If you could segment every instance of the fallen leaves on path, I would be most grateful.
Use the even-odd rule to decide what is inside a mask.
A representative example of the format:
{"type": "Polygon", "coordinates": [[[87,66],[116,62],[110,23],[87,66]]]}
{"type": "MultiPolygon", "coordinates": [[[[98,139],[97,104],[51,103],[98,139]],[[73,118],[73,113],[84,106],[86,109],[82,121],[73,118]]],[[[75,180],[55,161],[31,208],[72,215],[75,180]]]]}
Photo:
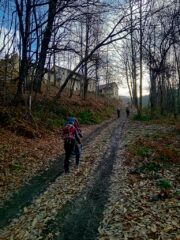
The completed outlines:
{"type": "MultiPolygon", "coordinates": [[[[1,134],[0,143],[0,173],[1,171],[0,180],[0,205],[2,205],[4,201],[9,199],[15,191],[17,191],[23,184],[27,182],[40,171],[43,171],[48,168],[57,157],[64,152],[63,143],[60,131],[52,131],[48,133],[41,136],[41,138],[36,138],[30,139],[22,136],[18,136],[14,133],[5,129],[1,129],[0,136],[1,134]]],[[[97,127],[97,124],[92,126],[88,126],[82,127],[82,131],[84,137],[97,127]]]]}
{"type": "MultiPolygon", "coordinates": [[[[49,186],[45,192],[41,194],[38,198],[34,200],[33,204],[28,207],[25,207],[22,215],[18,218],[14,219],[9,226],[5,227],[1,233],[3,240],[7,240],[11,239],[18,240],[32,240],[43,239],[42,232],[48,222],[54,220],[59,210],[63,208],[67,203],[72,201],[76,196],[78,196],[87,185],[88,181],[93,181],[94,175],[104,152],[107,147],[108,142],[111,132],[114,127],[112,125],[117,124],[113,122],[110,126],[113,128],[107,128],[99,135],[84,149],[80,164],[80,170],[76,169],[76,166],[71,166],[69,174],[64,174],[58,177],[54,183],[49,185],[49,186]]],[[[51,239],[51,232],[46,239],[51,239]]]]}
{"type": "Polygon", "coordinates": [[[170,164],[161,163],[160,167],[156,164],[160,162],[158,158],[159,154],[159,149],[169,146],[177,148],[177,138],[180,136],[176,134],[171,135],[173,128],[165,126],[153,125],[143,125],[140,123],[131,123],[129,125],[129,129],[124,138],[125,149],[119,151],[113,173],[111,179],[110,196],[104,212],[104,217],[99,228],[99,240],[145,240],[156,239],[167,240],[180,239],[180,223],[179,183],[179,167],[177,155],[175,159],[173,155],[165,155],[170,164]],[[157,134],[161,134],[160,138],[163,136],[162,146],[157,134]],[[161,180],[161,185],[156,184],[161,180]],[[162,195],[165,191],[168,195],[162,195]],[[148,151],[149,148],[153,151],[148,151]],[[152,160],[155,161],[152,165],[152,160]],[[141,151],[136,150],[141,149],[141,151]]]}

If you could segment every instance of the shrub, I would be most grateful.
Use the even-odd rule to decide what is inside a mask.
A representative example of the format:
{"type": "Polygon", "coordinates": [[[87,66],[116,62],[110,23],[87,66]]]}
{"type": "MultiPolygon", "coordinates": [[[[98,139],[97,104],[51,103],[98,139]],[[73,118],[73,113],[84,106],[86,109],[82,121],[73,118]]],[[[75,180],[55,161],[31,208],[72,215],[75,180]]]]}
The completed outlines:
{"type": "Polygon", "coordinates": [[[159,179],[161,180],[157,181],[156,185],[158,185],[156,186],[163,190],[167,190],[173,187],[172,186],[172,185],[170,181],[166,179],[159,179]]]}
{"type": "Polygon", "coordinates": [[[23,166],[18,163],[12,163],[10,166],[10,168],[12,171],[19,172],[23,170],[23,166]]]}
{"type": "Polygon", "coordinates": [[[141,114],[136,114],[134,115],[133,115],[132,119],[138,121],[150,121],[152,119],[150,115],[145,115],[143,114],[139,115],[141,114]]]}
{"type": "Polygon", "coordinates": [[[77,114],[77,116],[79,123],[84,124],[95,124],[101,122],[101,118],[99,114],[95,113],[97,114],[95,114],[89,110],[86,109],[81,111],[77,114]]]}
{"type": "Polygon", "coordinates": [[[48,118],[47,121],[46,126],[47,124],[47,127],[51,129],[52,128],[57,128],[63,126],[64,122],[65,121],[61,118],[62,119],[53,118],[55,119],[48,118]]]}
{"type": "Polygon", "coordinates": [[[142,156],[140,157],[145,157],[149,156],[152,152],[152,149],[149,148],[144,146],[141,146],[137,147],[135,151],[135,155],[142,156]]]}
{"type": "Polygon", "coordinates": [[[161,168],[160,164],[154,162],[150,162],[146,164],[142,167],[145,169],[151,171],[159,171],[161,168]]]}

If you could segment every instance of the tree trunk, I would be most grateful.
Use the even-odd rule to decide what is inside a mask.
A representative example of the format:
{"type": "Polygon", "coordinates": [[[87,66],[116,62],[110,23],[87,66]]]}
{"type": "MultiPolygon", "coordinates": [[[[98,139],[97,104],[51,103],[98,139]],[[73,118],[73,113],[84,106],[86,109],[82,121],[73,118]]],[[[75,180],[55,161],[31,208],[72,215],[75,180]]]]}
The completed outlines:
{"type": "Polygon", "coordinates": [[[142,86],[143,70],[143,64],[142,66],[143,54],[142,52],[143,46],[142,47],[143,42],[143,38],[142,23],[142,0],[140,0],[140,4],[139,8],[140,14],[140,21],[139,19],[140,23],[140,79],[139,94],[139,113],[137,114],[141,115],[142,113],[142,86]]]}
{"type": "Polygon", "coordinates": [[[49,8],[47,24],[43,37],[41,44],[41,49],[39,59],[37,66],[35,75],[34,79],[33,88],[35,92],[40,92],[41,90],[41,84],[42,78],[44,74],[44,67],[46,59],[47,52],[48,48],[52,33],[53,24],[56,12],[57,0],[50,0],[49,3],[49,8]]]}
{"type": "Polygon", "coordinates": [[[30,20],[31,4],[30,0],[27,1],[25,15],[25,25],[23,22],[23,6],[22,8],[23,2],[21,2],[21,7],[19,4],[17,0],[16,1],[16,9],[18,14],[19,24],[19,30],[21,38],[22,44],[22,52],[20,66],[19,79],[18,86],[15,99],[22,99],[22,96],[25,89],[26,81],[28,73],[28,61],[27,57],[28,51],[29,35],[30,29],[30,20]]]}
{"type": "Polygon", "coordinates": [[[130,9],[131,25],[131,30],[130,34],[131,48],[132,66],[132,76],[133,88],[132,92],[133,98],[133,103],[135,107],[137,110],[138,112],[138,106],[137,89],[137,75],[136,58],[135,45],[134,45],[135,43],[133,37],[134,28],[133,27],[133,11],[132,0],[130,0],[130,9]]]}
{"type": "Polygon", "coordinates": [[[157,97],[156,82],[156,74],[153,69],[152,70],[150,66],[150,96],[151,112],[152,116],[154,116],[156,110],[157,102],[157,97]]]}

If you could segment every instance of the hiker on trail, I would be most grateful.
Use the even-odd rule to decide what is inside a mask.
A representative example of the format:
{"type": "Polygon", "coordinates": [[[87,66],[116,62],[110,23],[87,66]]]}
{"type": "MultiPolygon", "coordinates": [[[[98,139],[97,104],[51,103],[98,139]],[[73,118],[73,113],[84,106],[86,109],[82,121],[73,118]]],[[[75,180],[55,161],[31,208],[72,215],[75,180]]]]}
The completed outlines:
{"type": "Polygon", "coordinates": [[[130,113],[129,106],[126,106],[126,115],[128,119],[130,113]]]}
{"type": "Polygon", "coordinates": [[[117,107],[117,115],[119,119],[120,117],[120,109],[121,108],[117,107]]]}
{"type": "Polygon", "coordinates": [[[76,166],[79,166],[80,152],[80,146],[82,146],[80,138],[82,138],[81,129],[80,131],[79,124],[76,118],[72,117],[68,117],[66,120],[65,127],[64,125],[63,131],[64,147],[65,151],[64,168],[65,172],[68,173],[69,171],[69,160],[72,153],[74,152],[76,157],[76,166]]]}

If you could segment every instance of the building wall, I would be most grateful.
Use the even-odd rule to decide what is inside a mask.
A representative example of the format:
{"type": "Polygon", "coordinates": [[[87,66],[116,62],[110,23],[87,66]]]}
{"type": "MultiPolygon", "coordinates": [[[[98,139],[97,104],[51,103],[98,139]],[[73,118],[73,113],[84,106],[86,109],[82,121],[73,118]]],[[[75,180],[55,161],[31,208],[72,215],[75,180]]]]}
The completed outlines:
{"type": "Polygon", "coordinates": [[[104,85],[102,89],[99,90],[100,93],[111,96],[112,97],[119,98],[118,89],[118,88],[116,83],[112,83],[110,86],[106,85],[104,85]]]}
{"type": "MultiPolygon", "coordinates": [[[[70,74],[71,70],[55,66],[55,73],[54,75],[54,70],[53,68],[51,72],[45,74],[44,76],[45,82],[50,81],[50,83],[54,84],[56,79],[56,86],[60,87],[65,81],[68,75],[70,74]]],[[[80,91],[80,87],[81,83],[83,80],[83,76],[79,74],[74,74],[73,78],[70,80],[66,86],[67,89],[70,89],[74,81],[75,81],[74,86],[74,90],[76,91],[80,91]]],[[[88,91],[93,92],[97,91],[96,90],[96,83],[94,79],[89,79],[88,91]]]]}
{"type": "Polygon", "coordinates": [[[90,92],[96,92],[96,79],[89,79],[88,90],[90,92]]]}

